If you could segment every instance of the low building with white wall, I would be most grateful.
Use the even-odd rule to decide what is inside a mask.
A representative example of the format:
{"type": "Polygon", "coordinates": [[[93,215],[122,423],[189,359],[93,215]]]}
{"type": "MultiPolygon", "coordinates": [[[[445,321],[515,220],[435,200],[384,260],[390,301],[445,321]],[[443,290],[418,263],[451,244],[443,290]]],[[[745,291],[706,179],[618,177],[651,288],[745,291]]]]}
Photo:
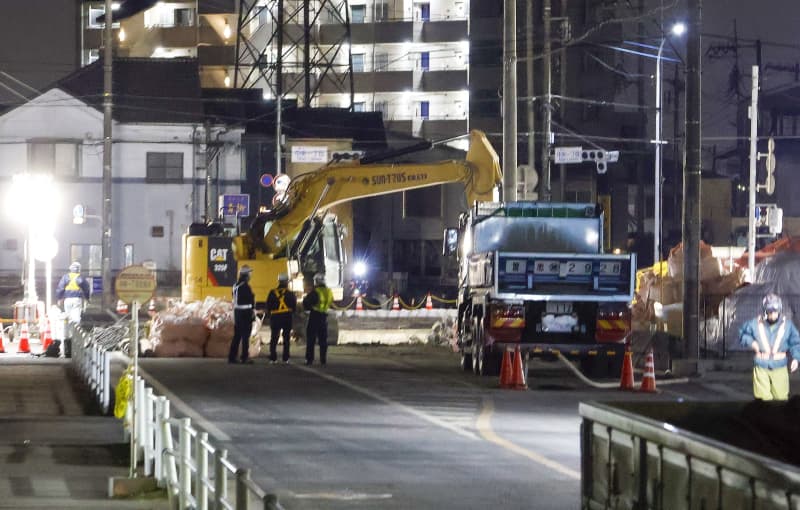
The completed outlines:
{"type": "MultiPolygon", "coordinates": [[[[190,224],[215,210],[218,195],[240,192],[242,175],[241,135],[245,130],[206,116],[196,60],[120,59],[114,62],[112,178],[111,265],[114,274],[127,265],[145,262],[155,264],[160,280],[177,281],[181,265],[181,236],[190,224]]],[[[85,275],[100,276],[101,264],[103,188],[103,161],[102,62],[97,62],[64,79],[35,98],[0,114],[0,199],[6,205],[14,174],[26,173],[52,173],[57,198],[37,205],[52,218],[52,228],[59,247],[52,266],[57,276],[66,270],[71,260],[81,261],[85,275]],[[82,225],[73,223],[73,209],[82,204],[85,215],[82,225]]],[[[6,275],[21,274],[25,266],[27,229],[21,213],[0,205],[0,271],[6,275]]]]}

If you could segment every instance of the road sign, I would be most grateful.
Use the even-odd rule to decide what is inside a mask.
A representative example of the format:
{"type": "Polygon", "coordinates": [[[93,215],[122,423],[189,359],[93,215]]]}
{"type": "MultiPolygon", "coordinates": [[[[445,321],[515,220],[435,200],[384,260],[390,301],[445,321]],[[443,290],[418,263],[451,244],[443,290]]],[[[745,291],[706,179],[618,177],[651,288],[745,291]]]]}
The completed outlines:
{"type": "Polygon", "coordinates": [[[260,179],[260,183],[262,187],[268,187],[272,186],[274,180],[272,175],[267,173],[261,175],[260,179]]]}
{"type": "Polygon", "coordinates": [[[281,174],[276,176],[273,183],[273,186],[276,192],[285,192],[288,188],[291,182],[291,178],[286,174],[281,174]]]}
{"type": "Polygon", "coordinates": [[[151,299],[156,288],[156,279],[154,274],[148,269],[141,265],[133,265],[123,269],[116,278],[115,287],[116,294],[119,299],[130,305],[135,301],[141,305],[151,299]]]}
{"type": "Polygon", "coordinates": [[[582,147],[554,147],[555,164],[581,163],[583,161],[582,156],[582,147]]]}
{"type": "Polygon", "coordinates": [[[249,206],[249,200],[250,198],[248,194],[226,194],[219,197],[218,202],[220,213],[225,216],[246,217],[250,215],[249,206]]]}

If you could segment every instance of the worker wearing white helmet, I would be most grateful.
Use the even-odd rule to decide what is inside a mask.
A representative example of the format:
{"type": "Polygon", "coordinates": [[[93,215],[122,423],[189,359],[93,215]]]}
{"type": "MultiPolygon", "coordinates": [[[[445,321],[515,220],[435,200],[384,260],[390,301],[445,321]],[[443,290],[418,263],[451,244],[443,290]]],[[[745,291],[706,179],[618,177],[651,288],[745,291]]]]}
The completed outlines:
{"type": "Polygon", "coordinates": [[[318,273],[313,276],[314,289],[306,295],[302,302],[304,309],[309,311],[309,319],[306,332],[306,365],[312,365],[314,360],[314,353],[315,343],[319,341],[319,360],[321,365],[326,365],[327,361],[327,312],[333,300],[333,295],[331,290],[326,286],[324,274],[318,273]]]}
{"type": "Polygon", "coordinates": [[[235,363],[252,364],[252,360],[249,359],[249,342],[255,317],[255,298],[249,283],[252,271],[249,266],[243,265],[239,271],[239,278],[232,290],[234,322],[234,335],[231,342],[228,359],[228,363],[235,363]],[[238,352],[241,344],[241,357],[237,360],[238,352]]]}
{"type": "Polygon", "coordinates": [[[77,261],[73,261],[69,267],[69,272],[62,276],[56,288],[56,299],[63,308],[69,322],[75,325],[80,324],[84,309],[90,298],[90,289],[88,281],[80,274],[81,270],[81,264],[77,261]]]}
{"type": "Polygon", "coordinates": [[[297,304],[297,298],[288,288],[289,276],[285,273],[281,273],[278,277],[278,285],[268,293],[266,304],[270,320],[271,335],[270,342],[270,363],[273,364],[277,363],[277,344],[279,337],[283,332],[283,344],[282,359],[285,364],[289,364],[290,354],[290,339],[294,312],[297,304]]]}
{"type": "Polygon", "coordinates": [[[800,357],[800,335],[794,325],[783,313],[783,305],[780,297],[773,293],[769,293],[762,299],[762,314],[746,323],[742,328],[740,336],[741,346],[754,350],[753,389],[755,398],[763,400],[787,400],[789,392],[788,364],[792,372],[797,370],[800,357]],[[792,358],[790,365],[788,361],[788,353],[792,358]]]}

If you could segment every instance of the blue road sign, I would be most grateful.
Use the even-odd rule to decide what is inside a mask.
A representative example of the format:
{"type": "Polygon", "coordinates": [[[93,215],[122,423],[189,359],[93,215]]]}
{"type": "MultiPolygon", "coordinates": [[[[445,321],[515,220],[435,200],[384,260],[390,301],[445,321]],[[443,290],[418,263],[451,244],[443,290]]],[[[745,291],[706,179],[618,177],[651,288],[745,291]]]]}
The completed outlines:
{"type": "Polygon", "coordinates": [[[272,186],[274,180],[272,175],[267,173],[266,173],[261,175],[260,180],[260,185],[264,187],[268,187],[272,186]]]}
{"type": "Polygon", "coordinates": [[[249,205],[250,198],[248,194],[226,194],[219,197],[219,206],[221,214],[225,216],[234,216],[238,217],[243,216],[245,217],[250,215],[250,209],[249,205]]]}

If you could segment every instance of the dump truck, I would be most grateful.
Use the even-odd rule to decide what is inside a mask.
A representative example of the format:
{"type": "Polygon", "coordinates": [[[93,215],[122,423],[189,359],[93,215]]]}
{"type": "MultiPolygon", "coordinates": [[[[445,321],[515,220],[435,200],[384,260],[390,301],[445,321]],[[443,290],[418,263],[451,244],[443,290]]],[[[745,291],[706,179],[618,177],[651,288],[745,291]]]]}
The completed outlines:
{"type": "Polygon", "coordinates": [[[351,200],[454,182],[463,183],[468,203],[493,199],[502,180],[498,156],[482,131],[471,131],[469,148],[465,160],[450,160],[432,163],[394,164],[362,164],[358,161],[332,163],[315,171],[301,175],[292,181],[283,199],[273,209],[256,215],[247,231],[229,234],[218,224],[193,224],[182,238],[182,301],[187,302],[202,300],[209,296],[229,300],[240,266],[247,265],[253,269],[251,285],[256,296],[265,296],[274,285],[280,272],[290,275],[290,288],[297,292],[303,291],[305,280],[317,273],[323,273],[336,298],[342,298],[343,270],[346,262],[341,240],[343,232],[334,215],[327,213],[330,207],[351,200]]]}
{"type": "Polygon", "coordinates": [[[457,257],[459,269],[458,315],[454,343],[460,354],[461,368],[482,375],[498,374],[504,351],[519,348],[525,358],[562,356],[579,360],[584,370],[595,376],[619,375],[626,341],[630,331],[630,307],[634,292],[636,265],[635,254],[603,254],[603,229],[604,213],[600,205],[585,203],[519,202],[478,202],[459,218],[459,227],[446,230],[444,252],[457,257]]]}
{"type": "Polygon", "coordinates": [[[581,418],[581,509],[645,509],[664,510],[677,509],[723,509],[728,510],[763,509],[800,509],[800,446],[796,432],[800,413],[800,398],[794,397],[788,402],[649,402],[581,403],[579,407],[581,418]]]}

